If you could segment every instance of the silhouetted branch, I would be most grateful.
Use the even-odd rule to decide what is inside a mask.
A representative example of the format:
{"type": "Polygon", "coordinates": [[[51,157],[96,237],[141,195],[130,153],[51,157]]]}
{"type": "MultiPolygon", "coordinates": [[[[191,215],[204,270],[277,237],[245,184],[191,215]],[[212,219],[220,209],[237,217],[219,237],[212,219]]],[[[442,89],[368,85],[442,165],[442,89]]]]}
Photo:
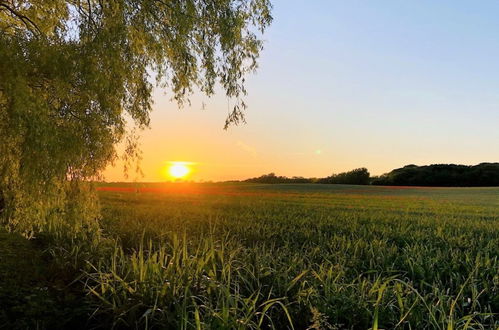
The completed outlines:
{"type": "Polygon", "coordinates": [[[35,28],[37,32],[41,34],[41,31],[35,23],[28,17],[22,14],[16,10],[12,8],[6,3],[2,1],[0,3],[0,8],[4,8],[14,16],[21,20],[28,29],[32,32],[34,32],[33,31],[30,26],[30,25],[34,27],[35,28]]]}

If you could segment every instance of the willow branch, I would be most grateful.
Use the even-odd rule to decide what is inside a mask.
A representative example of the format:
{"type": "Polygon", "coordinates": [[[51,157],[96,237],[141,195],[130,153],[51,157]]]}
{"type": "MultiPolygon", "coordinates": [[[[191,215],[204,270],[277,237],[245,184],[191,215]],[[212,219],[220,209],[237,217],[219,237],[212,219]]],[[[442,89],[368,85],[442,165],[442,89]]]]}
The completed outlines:
{"type": "Polygon", "coordinates": [[[22,14],[18,11],[10,7],[7,3],[3,2],[0,2],[0,8],[4,8],[14,16],[21,20],[28,30],[29,29],[33,34],[33,30],[30,26],[34,27],[39,34],[43,33],[41,31],[35,23],[28,17],[22,14]]]}

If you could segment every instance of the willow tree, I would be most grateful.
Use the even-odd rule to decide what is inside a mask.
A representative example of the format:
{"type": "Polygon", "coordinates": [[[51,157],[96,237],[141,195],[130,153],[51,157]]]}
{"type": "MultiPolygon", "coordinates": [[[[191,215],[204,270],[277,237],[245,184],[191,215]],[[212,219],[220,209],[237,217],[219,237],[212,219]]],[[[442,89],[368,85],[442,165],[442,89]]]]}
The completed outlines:
{"type": "MultiPolygon", "coordinates": [[[[131,124],[144,129],[149,125],[153,87],[157,85],[170,91],[172,97],[181,105],[196,87],[209,96],[219,83],[227,96],[237,101],[225,125],[243,121],[244,102],[240,99],[245,95],[244,76],[256,69],[258,56],[262,48],[261,34],[271,22],[270,0],[0,0],[0,189],[4,205],[0,215],[9,228],[34,233],[55,223],[55,219],[84,224],[84,219],[96,217],[94,201],[78,183],[96,177],[116,156],[116,144],[127,139],[127,129],[131,124]]],[[[133,141],[127,150],[133,154],[133,141]]]]}

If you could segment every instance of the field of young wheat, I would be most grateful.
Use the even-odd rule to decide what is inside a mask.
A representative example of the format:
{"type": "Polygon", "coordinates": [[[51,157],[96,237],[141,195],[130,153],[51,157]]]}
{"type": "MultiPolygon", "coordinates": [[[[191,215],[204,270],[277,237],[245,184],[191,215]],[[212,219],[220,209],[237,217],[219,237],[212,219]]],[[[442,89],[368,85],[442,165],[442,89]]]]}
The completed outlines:
{"type": "Polygon", "coordinates": [[[113,242],[103,256],[88,263],[84,276],[85,288],[95,302],[95,316],[103,315],[117,327],[191,329],[246,329],[250,328],[301,329],[495,329],[499,322],[499,188],[420,188],[323,185],[192,184],[106,184],[99,187],[103,218],[101,222],[102,236],[113,242]]]}

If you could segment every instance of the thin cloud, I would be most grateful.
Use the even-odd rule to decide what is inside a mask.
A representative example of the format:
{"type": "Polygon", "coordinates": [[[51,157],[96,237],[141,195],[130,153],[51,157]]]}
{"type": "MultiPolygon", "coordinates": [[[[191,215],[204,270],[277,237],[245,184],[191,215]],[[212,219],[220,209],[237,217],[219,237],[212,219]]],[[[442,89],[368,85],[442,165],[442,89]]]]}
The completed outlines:
{"type": "Polygon", "coordinates": [[[236,145],[241,149],[250,154],[254,157],[257,157],[257,152],[255,148],[249,145],[248,145],[241,141],[237,141],[236,145]]]}

